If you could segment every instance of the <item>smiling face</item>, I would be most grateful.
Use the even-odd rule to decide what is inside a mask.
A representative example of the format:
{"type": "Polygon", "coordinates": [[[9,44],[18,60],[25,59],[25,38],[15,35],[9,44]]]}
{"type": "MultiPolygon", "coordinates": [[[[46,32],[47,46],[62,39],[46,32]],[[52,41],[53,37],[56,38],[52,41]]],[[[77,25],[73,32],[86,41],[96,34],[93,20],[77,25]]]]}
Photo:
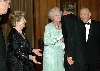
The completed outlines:
{"type": "Polygon", "coordinates": [[[88,22],[91,16],[91,14],[87,8],[84,8],[80,10],[80,17],[83,22],[86,23],[88,22]]]}
{"type": "Polygon", "coordinates": [[[22,28],[22,30],[25,26],[26,21],[24,17],[23,16],[19,22],[16,22],[16,26],[22,28]]]}
{"type": "Polygon", "coordinates": [[[55,11],[53,14],[53,21],[57,22],[61,21],[61,15],[59,11],[55,11]]]}
{"type": "Polygon", "coordinates": [[[9,2],[11,2],[9,0],[3,1],[5,0],[0,0],[0,15],[8,13],[7,12],[8,8],[10,8],[9,2]]]}

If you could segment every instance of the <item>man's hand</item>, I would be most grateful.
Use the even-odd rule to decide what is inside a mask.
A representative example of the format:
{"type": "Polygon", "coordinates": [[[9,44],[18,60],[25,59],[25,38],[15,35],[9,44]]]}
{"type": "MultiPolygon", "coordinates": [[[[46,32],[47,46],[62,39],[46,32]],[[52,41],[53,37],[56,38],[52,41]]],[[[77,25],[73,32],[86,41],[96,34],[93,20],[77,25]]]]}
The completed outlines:
{"type": "Polygon", "coordinates": [[[36,55],[41,56],[43,55],[39,52],[43,50],[38,49],[33,49],[32,52],[34,52],[36,55]]]}
{"type": "Polygon", "coordinates": [[[33,62],[37,64],[42,64],[36,60],[36,56],[32,56],[32,58],[33,62]]]}
{"type": "Polygon", "coordinates": [[[72,60],[72,57],[67,57],[67,60],[70,65],[71,65],[75,62],[72,60]]]}

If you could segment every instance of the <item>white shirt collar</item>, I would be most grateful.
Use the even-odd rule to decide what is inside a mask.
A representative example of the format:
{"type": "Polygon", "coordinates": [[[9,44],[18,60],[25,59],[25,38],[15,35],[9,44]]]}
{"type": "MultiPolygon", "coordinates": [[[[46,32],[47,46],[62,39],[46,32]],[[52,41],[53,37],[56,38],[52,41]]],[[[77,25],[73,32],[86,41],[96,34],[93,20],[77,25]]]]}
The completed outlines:
{"type": "Polygon", "coordinates": [[[90,23],[91,25],[91,19],[88,19],[90,20],[86,23],[90,23]]]}

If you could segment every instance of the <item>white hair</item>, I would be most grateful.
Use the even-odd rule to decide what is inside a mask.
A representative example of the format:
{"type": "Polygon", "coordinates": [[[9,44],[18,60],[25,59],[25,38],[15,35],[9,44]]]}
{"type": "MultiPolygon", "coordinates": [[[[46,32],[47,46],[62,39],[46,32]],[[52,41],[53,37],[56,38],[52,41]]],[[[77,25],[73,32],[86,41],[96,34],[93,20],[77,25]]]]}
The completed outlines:
{"type": "Polygon", "coordinates": [[[51,20],[53,20],[52,17],[53,19],[53,14],[55,11],[59,11],[60,12],[60,15],[62,15],[62,11],[60,11],[61,10],[57,7],[55,7],[50,10],[48,15],[51,20]]]}
{"type": "Polygon", "coordinates": [[[81,11],[82,9],[86,9],[90,14],[90,9],[86,7],[81,7],[81,11]]]}

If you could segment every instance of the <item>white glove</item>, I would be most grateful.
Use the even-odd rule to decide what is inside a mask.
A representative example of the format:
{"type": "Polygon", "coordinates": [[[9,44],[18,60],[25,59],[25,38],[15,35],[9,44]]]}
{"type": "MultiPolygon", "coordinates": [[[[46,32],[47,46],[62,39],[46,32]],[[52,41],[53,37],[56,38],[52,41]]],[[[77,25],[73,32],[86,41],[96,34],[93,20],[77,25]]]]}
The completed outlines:
{"type": "Polygon", "coordinates": [[[61,35],[56,38],[58,40],[59,40],[64,36],[62,35],[61,35]]]}
{"type": "Polygon", "coordinates": [[[64,51],[65,47],[65,44],[63,43],[61,47],[61,49],[63,49],[64,51]]]}

